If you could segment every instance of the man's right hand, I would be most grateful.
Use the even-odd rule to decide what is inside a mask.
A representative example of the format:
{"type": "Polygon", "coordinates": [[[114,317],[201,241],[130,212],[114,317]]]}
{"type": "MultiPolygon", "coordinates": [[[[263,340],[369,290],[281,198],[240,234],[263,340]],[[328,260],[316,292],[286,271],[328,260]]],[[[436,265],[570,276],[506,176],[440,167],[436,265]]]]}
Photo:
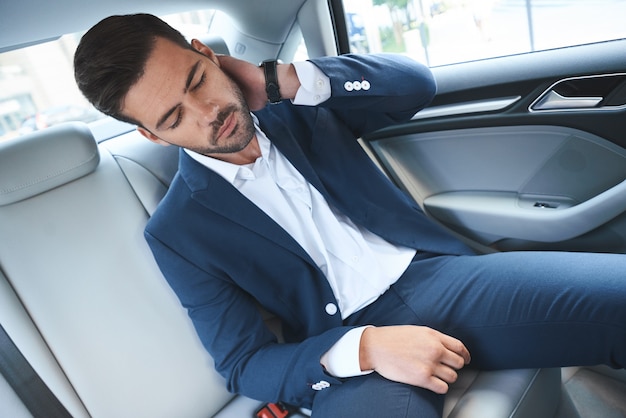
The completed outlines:
{"type": "MultiPolygon", "coordinates": [[[[262,68],[242,60],[230,56],[222,55],[217,56],[221,69],[235,81],[241,89],[250,108],[253,111],[261,109],[269,102],[265,88],[265,76],[262,68]]],[[[295,68],[290,64],[278,64],[277,71],[278,83],[280,87],[280,91],[282,99],[294,99],[300,84],[295,68]]]]}
{"type": "Polygon", "coordinates": [[[470,353],[461,341],[457,339],[427,327],[406,325],[406,326],[369,327],[362,334],[360,346],[360,362],[362,370],[374,370],[382,376],[390,380],[425,388],[439,394],[446,394],[450,384],[454,383],[458,376],[457,372],[470,362],[470,353]]]}

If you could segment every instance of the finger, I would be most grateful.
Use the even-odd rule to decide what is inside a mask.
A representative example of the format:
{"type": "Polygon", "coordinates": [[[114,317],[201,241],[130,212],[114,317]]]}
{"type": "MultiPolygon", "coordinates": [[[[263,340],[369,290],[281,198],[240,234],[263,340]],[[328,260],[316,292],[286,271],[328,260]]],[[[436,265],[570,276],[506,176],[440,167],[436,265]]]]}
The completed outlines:
{"type": "Polygon", "coordinates": [[[458,378],[458,374],[457,371],[450,367],[446,365],[442,364],[434,371],[434,376],[440,379],[449,384],[455,383],[458,378]]]}
{"type": "Polygon", "coordinates": [[[444,381],[437,377],[434,376],[429,379],[428,383],[423,386],[426,389],[430,390],[435,393],[439,394],[443,394],[442,395],[447,393],[449,389],[449,385],[444,381]]]}
{"type": "Polygon", "coordinates": [[[471,356],[469,351],[461,341],[455,338],[446,335],[446,338],[442,339],[442,342],[445,347],[452,352],[460,356],[463,360],[463,365],[469,364],[471,360],[471,356]]]}
{"type": "Polygon", "coordinates": [[[464,357],[456,353],[451,351],[447,351],[443,357],[440,360],[441,363],[446,366],[453,369],[458,370],[462,369],[466,365],[466,361],[464,357]]]}

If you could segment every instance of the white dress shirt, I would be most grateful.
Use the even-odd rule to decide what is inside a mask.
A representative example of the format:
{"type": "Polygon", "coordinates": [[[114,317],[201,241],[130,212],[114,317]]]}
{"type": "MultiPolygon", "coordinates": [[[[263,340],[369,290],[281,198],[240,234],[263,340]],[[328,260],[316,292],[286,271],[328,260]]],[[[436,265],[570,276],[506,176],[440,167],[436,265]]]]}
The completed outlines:
{"type": "MultiPolygon", "coordinates": [[[[185,150],[191,157],[222,176],[291,235],[308,254],[325,275],[339,306],[328,304],[325,308],[328,315],[340,313],[343,319],[374,301],[394,283],[405,271],[415,254],[415,250],[393,245],[367,230],[356,225],[348,218],[329,205],[319,191],[307,182],[304,178],[268,139],[258,126],[258,120],[252,115],[255,121],[256,135],[262,155],[251,165],[236,165],[185,150]]],[[[359,362],[359,345],[364,327],[349,330],[324,356],[321,362],[332,375],[339,377],[348,377],[362,374],[359,362]]],[[[301,85],[293,104],[316,105],[330,97],[330,84],[327,76],[311,63],[294,63],[301,85]]]]}

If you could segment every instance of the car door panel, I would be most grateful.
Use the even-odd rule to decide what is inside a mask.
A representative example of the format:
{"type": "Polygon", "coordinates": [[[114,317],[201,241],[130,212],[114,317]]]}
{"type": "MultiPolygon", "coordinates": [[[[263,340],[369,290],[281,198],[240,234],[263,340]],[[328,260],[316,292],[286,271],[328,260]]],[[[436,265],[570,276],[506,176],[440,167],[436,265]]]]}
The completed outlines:
{"type": "Polygon", "coordinates": [[[477,243],[500,250],[541,249],[626,252],[626,139],[623,134],[626,127],[626,60],[620,52],[626,44],[624,40],[439,67],[433,69],[439,87],[437,96],[430,107],[421,112],[409,123],[381,131],[365,139],[387,173],[417,201],[432,218],[477,243]]]}

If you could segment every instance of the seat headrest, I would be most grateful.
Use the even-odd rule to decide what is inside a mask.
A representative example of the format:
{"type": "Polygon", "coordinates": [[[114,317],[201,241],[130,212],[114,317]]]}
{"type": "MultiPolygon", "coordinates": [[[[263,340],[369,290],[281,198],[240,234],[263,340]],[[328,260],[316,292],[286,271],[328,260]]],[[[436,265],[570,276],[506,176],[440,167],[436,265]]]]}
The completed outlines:
{"type": "Polygon", "coordinates": [[[54,126],[37,132],[0,143],[0,206],[6,205],[20,201],[44,192],[81,177],[95,170],[99,162],[99,156],[97,144],[91,132],[85,123],[72,122],[54,126]]]}
{"type": "Polygon", "coordinates": [[[226,55],[230,55],[229,49],[226,43],[223,38],[217,35],[207,34],[199,37],[198,38],[201,42],[210,48],[217,54],[226,55]]]}

